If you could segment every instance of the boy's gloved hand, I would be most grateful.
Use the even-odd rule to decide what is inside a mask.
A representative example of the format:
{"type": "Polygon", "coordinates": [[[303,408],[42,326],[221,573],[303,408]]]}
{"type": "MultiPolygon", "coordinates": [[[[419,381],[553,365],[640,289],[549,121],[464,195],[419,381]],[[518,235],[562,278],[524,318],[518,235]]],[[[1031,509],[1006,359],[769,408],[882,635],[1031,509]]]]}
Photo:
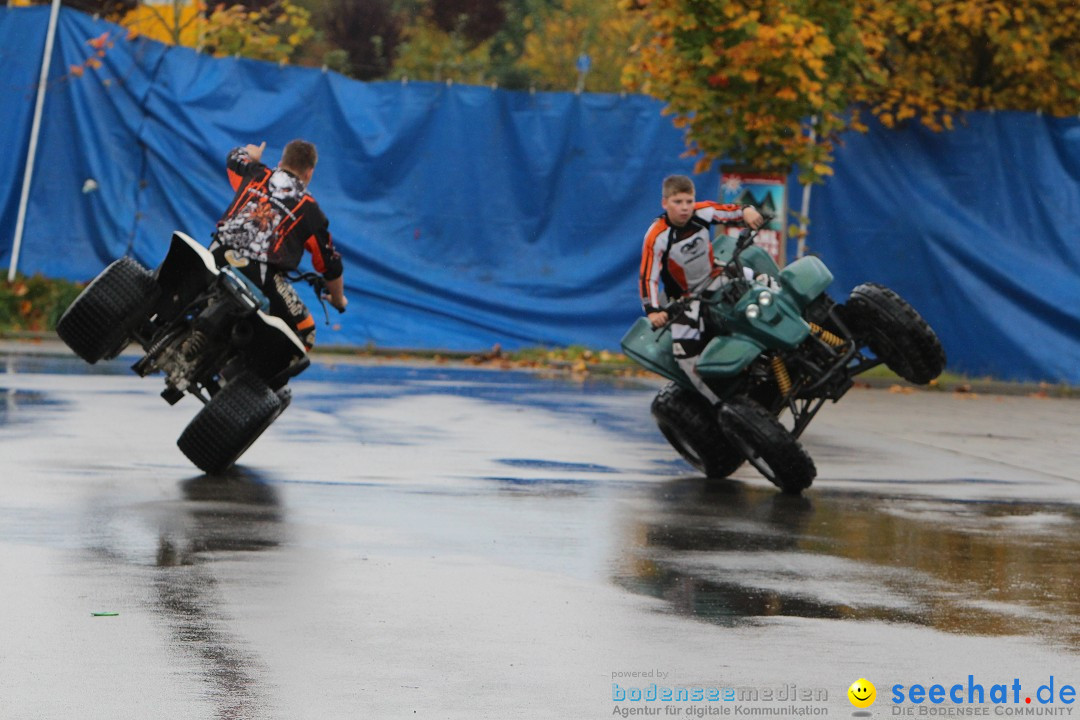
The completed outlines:
{"type": "Polygon", "coordinates": [[[774,292],[780,291],[780,286],[776,279],[765,273],[761,273],[753,279],[758,283],[764,285],[774,292]]]}

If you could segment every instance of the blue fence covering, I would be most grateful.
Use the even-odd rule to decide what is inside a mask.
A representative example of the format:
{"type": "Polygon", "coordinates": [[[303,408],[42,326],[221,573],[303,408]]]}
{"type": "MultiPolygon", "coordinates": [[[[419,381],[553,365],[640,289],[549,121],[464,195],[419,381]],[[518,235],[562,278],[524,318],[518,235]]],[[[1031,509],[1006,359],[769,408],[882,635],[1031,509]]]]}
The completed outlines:
{"type": "MultiPolygon", "coordinates": [[[[512,92],[482,87],[419,83],[359,83],[331,73],[240,59],[215,59],[142,39],[127,40],[123,29],[65,8],[61,16],[19,270],[87,280],[114,258],[129,252],[150,266],[159,262],[174,228],[205,240],[231,195],[222,165],[234,145],[267,141],[266,160],[276,162],[285,143],[298,136],[317,142],[321,156],[311,189],[331,219],[331,230],[345,259],[350,311],[319,331],[319,343],[455,349],[574,344],[613,348],[639,310],[636,280],[642,233],[659,210],[659,181],[670,172],[689,172],[683,141],[655,100],[639,96],[512,92]],[[100,69],[70,73],[95,51],[86,41],[105,33],[111,42],[100,69]],[[88,178],[98,189],[83,193],[88,178]]],[[[861,281],[879,281],[898,290],[923,312],[942,336],[953,369],[1002,377],[1080,382],[1080,185],[1080,123],[1020,114],[976,115],[954,133],[934,134],[914,128],[849,136],[839,152],[835,178],[813,192],[810,245],[837,275],[836,299],[861,281]]],[[[0,114],[5,140],[0,165],[0,259],[8,266],[36,82],[48,15],[47,8],[0,9],[0,114]]],[[[711,197],[719,179],[713,172],[696,177],[701,197],[711,197]]],[[[797,208],[799,187],[791,182],[791,205],[797,208]]]]}
{"type": "Polygon", "coordinates": [[[839,300],[860,281],[876,281],[890,286],[915,305],[943,339],[951,370],[1010,379],[1080,382],[1080,121],[1023,113],[975,113],[955,132],[937,133],[915,126],[894,132],[875,125],[866,135],[850,133],[837,153],[836,174],[825,187],[812,192],[810,246],[835,272],[834,297],[839,300]]]}
{"type": "MultiPolygon", "coordinates": [[[[0,248],[9,256],[16,220],[26,160],[35,99],[48,16],[47,9],[36,9],[18,13],[0,11],[0,57],[0,130],[3,146],[0,155],[0,248]]],[[[9,257],[4,263],[5,269],[10,261],[9,257]]]]}

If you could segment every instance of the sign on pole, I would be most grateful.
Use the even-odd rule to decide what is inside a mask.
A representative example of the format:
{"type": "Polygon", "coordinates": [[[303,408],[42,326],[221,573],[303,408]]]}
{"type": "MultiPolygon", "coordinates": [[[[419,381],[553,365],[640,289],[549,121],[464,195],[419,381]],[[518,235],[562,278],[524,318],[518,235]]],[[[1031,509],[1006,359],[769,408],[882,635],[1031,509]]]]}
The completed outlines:
{"type": "MultiPolygon", "coordinates": [[[[737,170],[724,170],[721,177],[720,202],[727,203],[750,204],[755,206],[764,214],[773,218],[756,236],[755,244],[766,250],[781,267],[785,264],[786,254],[786,226],[785,221],[787,216],[786,177],[782,175],[773,175],[737,170]]],[[[740,231],[736,228],[729,228],[728,233],[737,236],[740,231]]]]}

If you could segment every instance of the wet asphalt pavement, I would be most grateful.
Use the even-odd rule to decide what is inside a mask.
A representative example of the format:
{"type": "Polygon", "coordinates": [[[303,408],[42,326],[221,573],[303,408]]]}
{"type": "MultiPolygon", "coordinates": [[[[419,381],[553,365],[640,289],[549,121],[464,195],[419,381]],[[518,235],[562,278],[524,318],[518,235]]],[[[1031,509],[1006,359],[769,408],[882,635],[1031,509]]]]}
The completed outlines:
{"type": "MultiPolygon", "coordinates": [[[[1048,681],[1080,687],[1080,400],[856,390],[822,412],[803,437],[820,475],[803,497],[783,497],[748,466],[729,481],[706,482],[675,456],[651,422],[649,385],[434,365],[319,364],[294,383],[294,403],[226,479],[201,476],[175,447],[175,440],[197,408],[190,398],[171,408],[158,397],[160,378],[137,379],[123,359],[91,369],[72,358],[8,353],[0,358],[0,718],[605,718],[633,708],[667,717],[696,717],[769,708],[769,716],[852,716],[846,688],[860,677],[876,683],[879,700],[865,712],[882,718],[907,713],[889,699],[894,684],[1011,683],[1018,678],[1027,697],[1048,681]],[[618,696],[652,687],[720,689],[721,701],[621,701],[618,696]],[[726,703],[725,688],[756,691],[726,703]]],[[[1075,703],[1028,704],[986,707],[1052,710],[1080,716],[1075,703]]]]}

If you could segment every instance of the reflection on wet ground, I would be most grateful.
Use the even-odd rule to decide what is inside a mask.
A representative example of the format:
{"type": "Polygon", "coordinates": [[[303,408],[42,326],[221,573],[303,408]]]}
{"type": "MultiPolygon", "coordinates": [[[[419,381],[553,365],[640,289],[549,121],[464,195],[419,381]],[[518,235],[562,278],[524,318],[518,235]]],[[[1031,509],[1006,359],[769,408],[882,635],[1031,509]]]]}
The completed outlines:
{"type": "Polygon", "coordinates": [[[215,555],[271,549],[281,545],[283,515],[277,491],[256,474],[245,470],[235,469],[223,477],[198,476],[182,482],[180,486],[184,501],[175,507],[175,513],[161,522],[156,561],[157,572],[154,581],[156,612],[168,628],[178,651],[196,656],[220,718],[261,717],[264,703],[259,678],[264,675],[258,658],[246,650],[228,629],[230,618],[216,592],[217,579],[201,565],[215,559],[215,555]]]}
{"type": "Polygon", "coordinates": [[[1030,634],[1058,641],[1080,651],[1080,600],[1075,591],[1080,555],[1080,510],[1073,506],[894,498],[818,491],[807,497],[792,497],[734,482],[707,483],[699,478],[666,482],[633,517],[616,581],[629,590],[666,599],[674,612],[717,624],[732,625],[771,615],[913,623],[968,636],[1030,634]]]}
{"type": "Polygon", "coordinates": [[[10,422],[15,415],[20,409],[32,406],[59,405],[58,401],[41,392],[20,390],[6,388],[0,385],[0,426],[10,422]]]}
{"type": "MultiPolygon", "coordinates": [[[[474,616],[476,597],[458,594],[457,611],[414,601],[452,591],[453,580],[430,581],[443,562],[457,572],[529,582],[555,606],[587,606],[598,615],[630,609],[641,622],[657,606],[616,589],[662,599],[664,611],[692,621],[674,624],[694,635],[706,624],[747,627],[782,617],[884,622],[963,635],[1025,635],[1080,652],[1080,601],[1074,592],[1080,559],[1080,508],[1070,504],[955,501],[1013,485],[1028,493],[1009,466],[994,466],[994,472],[903,478],[905,468],[896,463],[844,484],[861,492],[838,491],[827,473],[856,454],[839,433],[814,448],[826,471],[805,498],[783,496],[755,475],[714,483],[695,476],[662,440],[647,413],[651,392],[599,380],[543,379],[525,372],[384,365],[318,365],[303,375],[277,452],[258,454],[244,468],[221,478],[193,477],[167,435],[137,463],[98,455],[95,423],[136,423],[132,413],[147,406],[144,442],[156,442],[176,412],[156,399],[160,379],[97,380],[102,392],[81,376],[65,387],[55,375],[88,370],[73,358],[8,357],[4,372],[45,377],[22,385],[0,372],[8,401],[0,410],[8,484],[0,504],[0,543],[74,549],[71,574],[80,577],[86,549],[106,572],[125,573],[173,657],[186,663],[221,718],[273,716],[273,644],[239,622],[258,596],[275,616],[287,616],[297,598],[314,594],[316,615],[342,591],[360,602],[344,608],[345,617],[322,617],[332,647],[343,627],[364,627],[384,649],[405,638],[402,607],[442,612],[459,634],[450,645],[469,648],[482,636],[488,653],[501,652],[506,628],[474,616]],[[394,598],[388,630],[365,620],[374,597],[361,592],[374,577],[375,594],[394,598]],[[321,578],[339,585],[313,590],[295,563],[323,564],[321,578]],[[24,422],[49,430],[63,417],[62,434],[12,432],[24,422]],[[58,439],[76,448],[73,460],[52,458],[58,439]],[[570,595],[571,584],[603,585],[603,594],[570,595]],[[306,456],[308,440],[320,451],[306,456]]],[[[551,612],[535,634],[556,637],[565,631],[566,617],[551,612]]],[[[120,359],[93,369],[94,374],[130,374],[120,359]]],[[[342,642],[331,656],[335,669],[355,651],[342,642]]],[[[580,645],[557,644],[551,659],[580,645]]],[[[284,627],[258,630],[275,639],[284,627]]],[[[485,655],[473,667],[495,667],[485,655]]],[[[396,669],[411,664],[409,656],[399,656],[396,669]]]]}

